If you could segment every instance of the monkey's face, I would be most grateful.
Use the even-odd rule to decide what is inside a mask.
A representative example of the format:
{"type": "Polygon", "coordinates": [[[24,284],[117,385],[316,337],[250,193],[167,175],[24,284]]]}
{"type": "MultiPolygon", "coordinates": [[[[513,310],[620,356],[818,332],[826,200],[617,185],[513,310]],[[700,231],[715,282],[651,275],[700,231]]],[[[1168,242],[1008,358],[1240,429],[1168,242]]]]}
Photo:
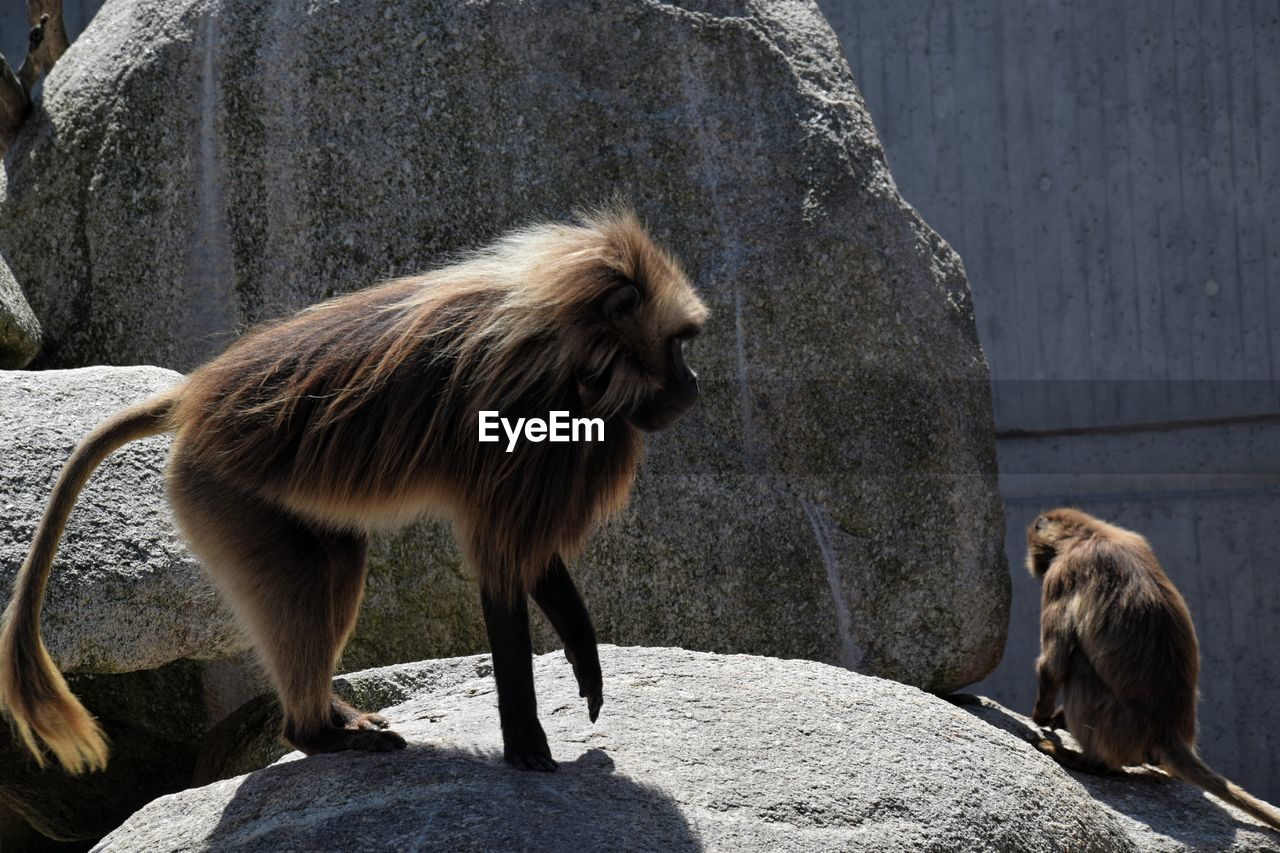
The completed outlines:
{"type": "Polygon", "coordinates": [[[1027,568],[1031,575],[1038,579],[1042,579],[1057,554],[1055,540],[1050,531],[1051,522],[1042,514],[1034,520],[1027,530],[1027,568]]]}
{"type": "Polygon", "coordinates": [[[661,388],[630,413],[628,420],[636,427],[647,432],[663,430],[669,427],[694,405],[699,396],[696,373],[683,362],[680,338],[673,338],[670,343],[671,348],[666,380],[661,388]]]}
{"type": "Polygon", "coordinates": [[[1083,520],[1089,518],[1079,511],[1068,509],[1055,509],[1039,515],[1027,528],[1027,569],[1036,579],[1042,579],[1065,544],[1076,539],[1082,530],[1083,520]]]}
{"type": "Polygon", "coordinates": [[[593,349],[609,353],[607,367],[593,370],[590,378],[580,381],[580,390],[587,407],[619,414],[637,429],[647,432],[667,429],[692,407],[699,397],[698,375],[685,360],[684,344],[700,332],[708,313],[678,266],[668,257],[653,251],[639,263],[609,270],[610,285],[597,302],[598,338],[609,342],[593,349]]]}
{"type": "Polygon", "coordinates": [[[637,406],[627,415],[627,419],[637,428],[647,432],[658,431],[668,428],[693,406],[700,395],[696,373],[684,360],[683,343],[698,333],[697,327],[659,340],[650,362],[658,366],[651,375],[660,380],[649,394],[641,398],[637,406]]]}

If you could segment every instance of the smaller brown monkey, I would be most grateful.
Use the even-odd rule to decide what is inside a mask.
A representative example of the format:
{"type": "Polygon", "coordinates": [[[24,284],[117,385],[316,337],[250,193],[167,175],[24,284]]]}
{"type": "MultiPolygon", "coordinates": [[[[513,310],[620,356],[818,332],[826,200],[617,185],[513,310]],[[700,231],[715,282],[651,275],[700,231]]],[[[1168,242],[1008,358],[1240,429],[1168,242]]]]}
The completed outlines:
{"type": "Polygon", "coordinates": [[[1127,765],[1152,764],[1240,808],[1280,830],[1280,810],[1256,798],[1207,767],[1195,750],[1198,648],[1193,622],[1182,596],[1163,571],[1143,536],[1107,523],[1078,510],[1065,508],[1042,513],[1028,528],[1027,570],[1042,582],[1041,653],[1037,661],[1038,687],[1032,718],[1040,726],[1066,727],[1082,746],[1083,756],[1040,742],[1037,746],[1071,769],[1107,773],[1127,765]],[[1063,705],[1055,706],[1060,691],[1063,705]]]}

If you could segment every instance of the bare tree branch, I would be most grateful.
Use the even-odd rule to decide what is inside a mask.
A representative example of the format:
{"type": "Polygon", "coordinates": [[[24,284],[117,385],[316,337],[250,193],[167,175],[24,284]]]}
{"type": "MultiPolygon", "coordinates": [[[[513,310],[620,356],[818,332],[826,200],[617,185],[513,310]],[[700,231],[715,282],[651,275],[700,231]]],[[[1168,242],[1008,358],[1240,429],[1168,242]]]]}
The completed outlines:
{"type": "Polygon", "coordinates": [[[27,54],[17,73],[18,80],[29,97],[41,73],[45,45],[47,16],[43,14],[29,32],[29,36],[27,54]]]}
{"type": "Polygon", "coordinates": [[[16,76],[8,62],[0,54],[0,156],[4,152],[32,109],[30,93],[38,74],[37,70],[38,60],[37,55],[40,51],[44,35],[43,23],[47,16],[43,16],[39,24],[30,31],[26,57],[16,76]]]}
{"type": "Polygon", "coordinates": [[[29,95],[5,59],[0,54],[0,157],[3,153],[30,111],[31,105],[29,95]]]}
{"type": "Polygon", "coordinates": [[[43,27],[43,38],[39,52],[35,54],[38,62],[38,73],[47,75],[69,46],[63,19],[63,7],[62,0],[27,0],[29,26],[33,28],[43,27]]]}
{"type": "Polygon", "coordinates": [[[0,54],[0,155],[1,157],[32,110],[31,93],[40,78],[51,70],[67,48],[68,42],[62,15],[62,0],[27,0],[30,25],[27,53],[16,75],[4,57],[0,54]]]}

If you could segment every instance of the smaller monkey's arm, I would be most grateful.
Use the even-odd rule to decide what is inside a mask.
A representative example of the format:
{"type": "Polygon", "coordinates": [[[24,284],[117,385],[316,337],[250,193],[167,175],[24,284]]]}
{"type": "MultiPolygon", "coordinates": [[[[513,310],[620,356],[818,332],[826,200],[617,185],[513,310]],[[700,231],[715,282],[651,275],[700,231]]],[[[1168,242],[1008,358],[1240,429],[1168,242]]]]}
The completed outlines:
{"type": "Polygon", "coordinates": [[[1056,714],[1056,702],[1058,693],[1067,674],[1070,651],[1072,643],[1071,629],[1066,611],[1065,602],[1045,603],[1041,619],[1041,652],[1036,663],[1038,682],[1037,693],[1031,719],[1038,725],[1061,725],[1060,715],[1056,714]]]}
{"type": "Polygon", "coordinates": [[[542,610],[564,643],[566,656],[571,664],[580,689],[580,696],[587,699],[590,720],[595,723],[603,702],[602,693],[602,678],[595,633],[589,614],[561,557],[556,554],[545,574],[532,591],[532,598],[542,610]]]}

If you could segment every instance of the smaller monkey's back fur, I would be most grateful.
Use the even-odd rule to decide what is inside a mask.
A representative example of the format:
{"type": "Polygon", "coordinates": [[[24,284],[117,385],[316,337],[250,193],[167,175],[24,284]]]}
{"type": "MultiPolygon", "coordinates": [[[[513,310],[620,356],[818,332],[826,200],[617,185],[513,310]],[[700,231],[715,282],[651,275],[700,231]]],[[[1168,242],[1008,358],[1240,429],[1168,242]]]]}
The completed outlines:
{"type": "Polygon", "coordinates": [[[57,671],[39,636],[39,613],[57,542],[76,498],[93,469],[116,447],[147,434],[175,432],[167,474],[170,501],[183,533],[247,627],[280,695],[288,742],[308,753],[352,749],[377,751],[405,746],[383,718],[356,710],[330,694],[332,668],[356,620],[366,569],[367,532],[436,512],[450,518],[478,579],[497,685],[506,759],[523,769],[555,769],[534,702],[527,606],[532,597],[562,638],[593,722],[604,700],[594,628],[564,563],[581,549],[592,527],[625,504],[640,459],[643,431],[663,430],[697,401],[697,375],[684,363],[680,341],[698,332],[708,314],[676,261],[655,245],[630,211],[614,208],[585,216],[575,225],[541,225],[519,230],[450,266],[331,300],[244,336],[180,385],[115,417],[81,443],[64,469],[15,585],[0,635],[0,704],[39,762],[41,740],[72,774],[103,766],[107,751],[103,735],[57,671]],[[545,418],[552,411],[604,421],[603,441],[523,443],[512,453],[501,443],[479,442],[479,411],[496,409],[504,419],[545,418]]]}
{"type": "Polygon", "coordinates": [[[1040,515],[1028,529],[1028,570],[1042,581],[1041,624],[1041,654],[1036,664],[1040,682],[1033,718],[1042,725],[1054,718],[1054,700],[1061,691],[1061,711],[1067,728],[1080,743],[1088,764],[1111,769],[1150,762],[1236,805],[1280,829],[1280,811],[1248,794],[1207,767],[1195,751],[1197,686],[1199,660],[1197,640],[1188,608],[1143,537],[1074,509],[1058,509],[1040,515]]]}

